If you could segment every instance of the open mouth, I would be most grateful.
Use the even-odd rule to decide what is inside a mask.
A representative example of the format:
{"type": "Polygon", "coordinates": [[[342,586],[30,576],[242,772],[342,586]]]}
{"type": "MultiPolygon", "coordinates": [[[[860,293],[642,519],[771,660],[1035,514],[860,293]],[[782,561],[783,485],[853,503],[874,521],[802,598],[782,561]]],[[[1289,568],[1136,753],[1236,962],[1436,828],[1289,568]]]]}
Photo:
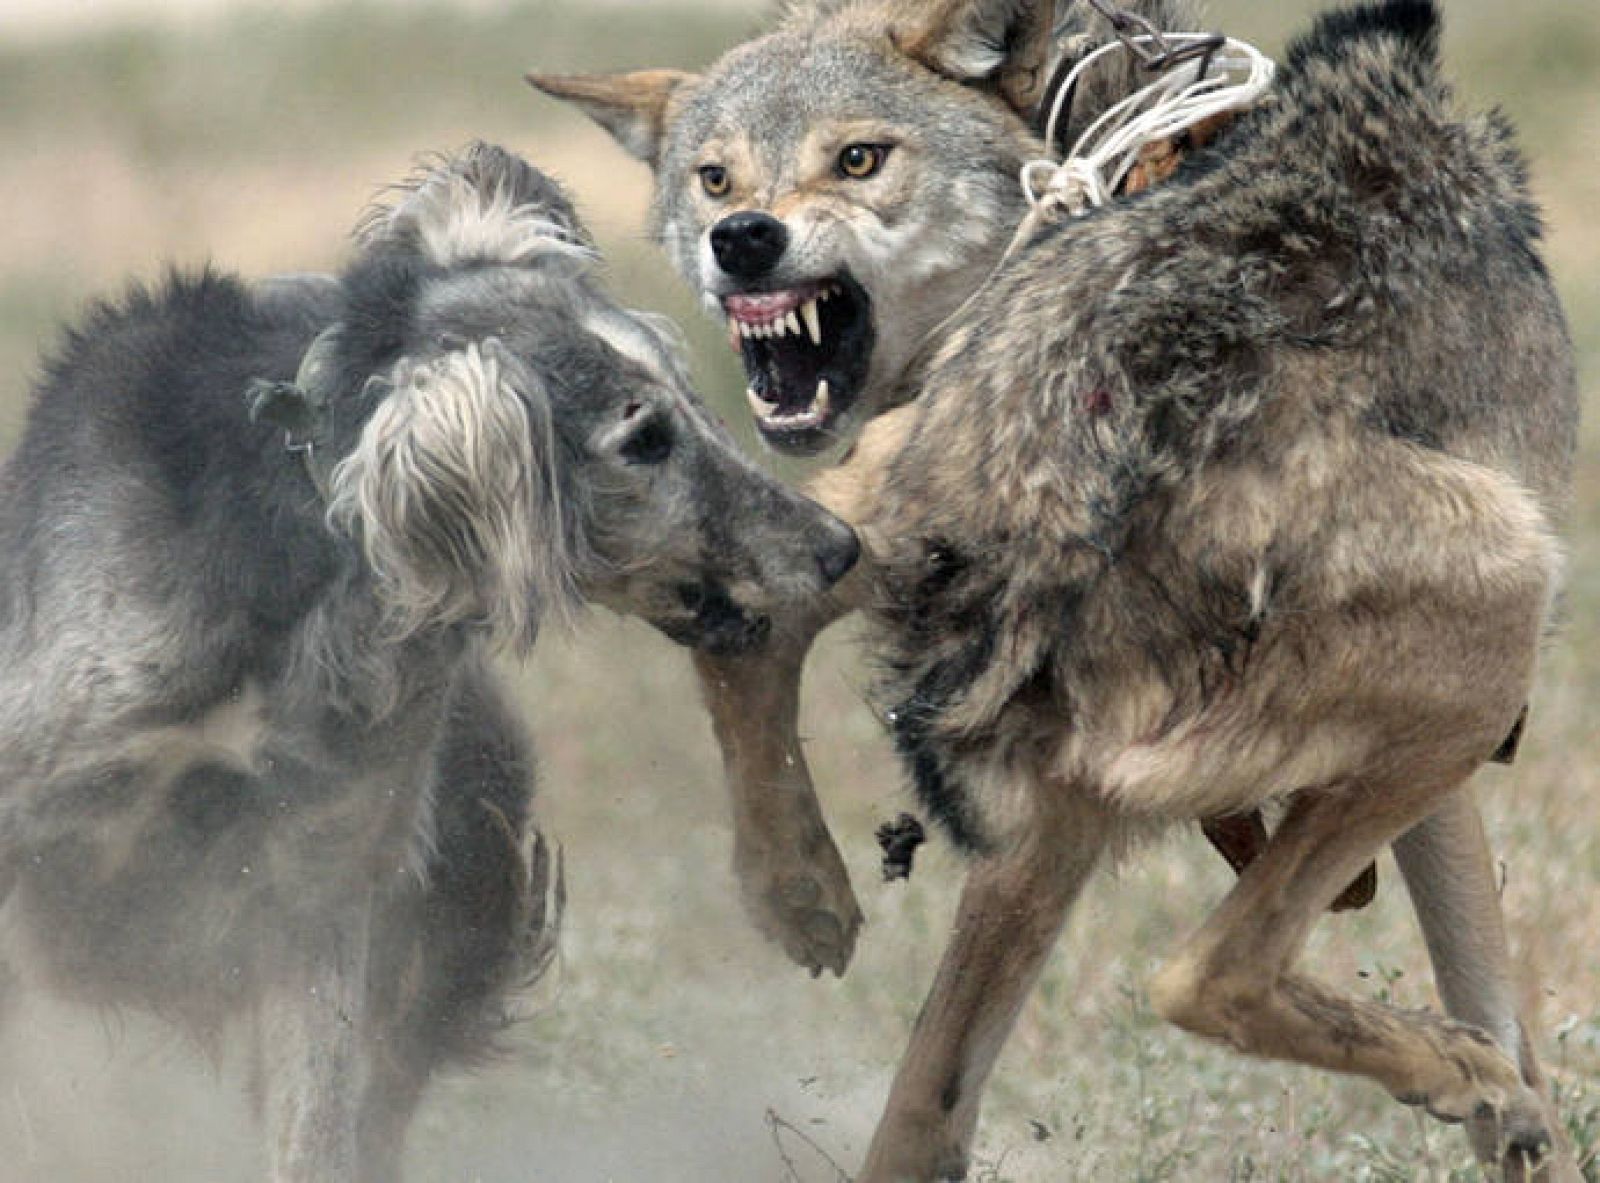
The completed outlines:
{"type": "Polygon", "coordinates": [[[737,604],[725,589],[713,581],[706,580],[698,583],[682,583],[676,588],[676,597],[685,614],[653,619],[652,623],[673,642],[718,656],[734,656],[751,651],[763,644],[770,632],[771,619],[763,614],[753,613],[737,604]]]}
{"type": "Polygon", "coordinates": [[[736,293],[722,298],[730,326],[730,339],[741,355],[747,375],[748,401],[764,439],[781,450],[804,453],[820,450],[832,437],[831,427],[854,403],[867,374],[873,343],[869,296],[848,274],[775,291],[736,293]]]}

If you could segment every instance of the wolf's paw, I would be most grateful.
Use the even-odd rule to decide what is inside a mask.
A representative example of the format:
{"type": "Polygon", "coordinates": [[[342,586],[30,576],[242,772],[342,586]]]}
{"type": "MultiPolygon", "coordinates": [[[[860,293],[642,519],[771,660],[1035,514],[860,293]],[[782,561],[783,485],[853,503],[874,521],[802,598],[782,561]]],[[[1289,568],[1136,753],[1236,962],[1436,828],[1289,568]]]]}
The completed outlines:
{"type": "Polygon", "coordinates": [[[1503,1183],[1582,1183],[1568,1150],[1558,1141],[1559,1133],[1552,1127],[1552,1116],[1536,1093],[1518,1084],[1508,1089],[1464,1087],[1458,1090],[1442,1091],[1427,1097],[1401,1097],[1405,1100],[1421,1103],[1433,1117],[1454,1124],[1463,1122],[1478,1160],[1491,1170],[1498,1168],[1503,1183]]]}
{"type": "Polygon", "coordinates": [[[1484,1164],[1498,1164],[1503,1183],[1581,1183],[1582,1177],[1568,1147],[1553,1124],[1554,1117],[1535,1093],[1526,1090],[1499,1109],[1484,1104],[1468,1121],[1467,1126],[1475,1153],[1484,1164]]]}
{"type": "Polygon", "coordinates": [[[809,859],[792,850],[776,853],[740,852],[735,861],[745,905],[759,930],[782,947],[786,954],[815,977],[825,969],[842,976],[850,960],[863,918],[843,863],[831,839],[824,835],[819,843],[810,844],[809,859]]]}

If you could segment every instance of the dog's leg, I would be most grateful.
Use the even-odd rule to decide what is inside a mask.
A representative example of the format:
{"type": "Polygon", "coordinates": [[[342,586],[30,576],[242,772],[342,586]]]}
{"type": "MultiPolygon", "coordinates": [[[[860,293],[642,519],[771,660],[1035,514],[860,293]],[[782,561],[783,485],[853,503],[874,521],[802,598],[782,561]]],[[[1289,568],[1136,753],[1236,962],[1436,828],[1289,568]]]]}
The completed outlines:
{"type": "Polygon", "coordinates": [[[842,859],[822,815],[797,731],[802,665],[819,625],[774,638],[762,652],[735,658],[696,653],[696,667],[723,758],[731,800],[734,831],[734,863],[743,901],[759,930],[782,946],[789,957],[816,975],[826,968],[841,976],[851,956],[862,917],[842,859]]]}
{"type": "Polygon", "coordinates": [[[1036,827],[1014,849],[976,860],[964,886],[951,938],[893,1084],[858,1183],[902,1183],[964,1178],[984,1084],[1081,888],[1106,845],[1109,822],[1102,810],[1085,803],[1066,824],[1036,827]]]}
{"type": "Polygon", "coordinates": [[[400,1183],[403,1177],[402,1166],[408,1128],[422,1096],[426,1076],[406,1071],[398,1066],[389,1071],[379,1064],[374,1078],[367,1091],[358,1126],[358,1164],[351,1183],[400,1183]]]}
{"type": "MultiPolygon", "coordinates": [[[[1491,854],[1471,790],[1466,788],[1448,798],[1439,811],[1395,842],[1394,853],[1406,881],[1430,954],[1440,997],[1449,1015],[1487,1031],[1519,1067],[1524,1081],[1544,1101],[1546,1126],[1554,1140],[1554,1152],[1538,1174],[1526,1177],[1545,1183],[1582,1183],[1571,1145],[1565,1133],[1545,1078],[1517,1014],[1516,991],[1491,854]]],[[[1474,1116],[1467,1123],[1478,1156],[1490,1159],[1499,1131],[1493,1118],[1474,1116]]],[[[1508,1177],[1519,1180],[1524,1176],[1508,1172],[1508,1177]]]]}
{"type": "Polygon", "coordinates": [[[1413,766],[1406,775],[1348,792],[1325,790],[1301,794],[1265,849],[1206,923],[1152,982],[1151,995],[1157,1011],[1174,1023],[1248,1053],[1368,1076],[1406,1103],[1422,1104],[1444,1120],[1494,1122],[1492,1156],[1510,1179],[1522,1179],[1522,1160],[1540,1161],[1552,1143],[1541,1098],[1525,1084],[1517,1067],[1491,1038],[1475,1026],[1341,995],[1290,968],[1318,915],[1377,851],[1444,804],[1468,770],[1443,779],[1413,766]]]}
{"type": "Polygon", "coordinates": [[[260,1005],[257,1033],[264,1117],[268,1134],[272,1183],[327,1183],[331,1180],[358,1179],[358,1114],[371,1083],[371,1066],[364,1042],[367,932],[340,931],[296,950],[297,966],[274,966],[277,972],[260,1005]]]}

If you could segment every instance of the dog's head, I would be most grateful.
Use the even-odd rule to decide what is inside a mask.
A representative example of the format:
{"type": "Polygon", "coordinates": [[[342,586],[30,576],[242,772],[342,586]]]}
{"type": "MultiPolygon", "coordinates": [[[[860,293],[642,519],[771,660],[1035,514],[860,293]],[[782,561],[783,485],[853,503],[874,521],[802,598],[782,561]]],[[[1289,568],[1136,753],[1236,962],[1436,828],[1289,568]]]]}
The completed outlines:
{"type": "Polygon", "coordinates": [[[542,615],[591,599],[644,617],[683,643],[733,651],[760,639],[771,608],[788,599],[818,594],[849,568],[858,550],[853,533],[839,521],[766,477],[742,458],[690,389],[668,324],[621,308],[597,285],[594,251],[570,204],[550,180],[507,152],[480,145],[429,171],[367,220],[359,257],[343,277],[344,312],[309,350],[297,383],[320,412],[320,466],[332,524],[358,542],[399,632],[442,624],[481,623],[504,641],[529,642],[542,615]]]}
{"type": "Polygon", "coordinates": [[[1036,103],[1050,32],[1050,0],[821,0],[796,6],[775,32],[732,50],[702,76],[660,70],[607,76],[529,76],[536,87],[579,105],[655,171],[654,230],[676,266],[727,324],[748,376],[750,403],[764,438],[784,451],[811,452],[851,437],[863,421],[900,398],[907,372],[928,337],[994,268],[1025,212],[1019,169],[1039,149],[1023,115],[1036,103]]]}

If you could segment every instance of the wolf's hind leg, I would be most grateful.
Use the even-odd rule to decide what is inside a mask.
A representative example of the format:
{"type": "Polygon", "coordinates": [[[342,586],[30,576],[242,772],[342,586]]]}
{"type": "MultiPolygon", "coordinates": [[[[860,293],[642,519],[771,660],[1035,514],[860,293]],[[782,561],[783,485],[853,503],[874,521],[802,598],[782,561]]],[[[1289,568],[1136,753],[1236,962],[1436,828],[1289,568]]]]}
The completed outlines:
{"type": "MultiPolygon", "coordinates": [[[[1437,988],[1448,1015],[1487,1031],[1520,1068],[1523,1081],[1541,1097],[1547,1127],[1554,1141],[1553,1151],[1538,1174],[1512,1175],[1508,1166],[1508,1178],[1546,1183],[1582,1183],[1576,1160],[1533,1048],[1519,1020],[1513,976],[1492,858],[1471,790],[1465,788],[1449,797],[1437,812],[1395,842],[1394,853],[1408,887],[1432,960],[1437,988]]],[[[1475,1116],[1467,1122],[1477,1155],[1489,1161],[1499,1158],[1499,1123],[1489,1115],[1475,1116]]]]}
{"type": "Polygon", "coordinates": [[[1553,1143],[1544,1105],[1500,1046],[1477,1026],[1342,995],[1291,968],[1319,914],[1376,852],[1440,806],[1467,774],[1466,768],[1428,783],[1424,773],[1346,792],[1328,788],[1300,795],[1265,850],[1203,926],[1151,982],[1151,998],[1158,1012],[1178,1025],[1252,1054],[1372,1077],[1405,1103],[1421,1104],[1446,1121],[1496,1122],[1495,1157],[1510,1179],[1524,1179],[1519,1163],[1544,1161],[1553,1143]]]}
{"type": "Polygon", "coordinates": [[[1107,843],[1111,823],[1102,809],[1080,794],[1057,793],[1056,804],[1070,804],[1056,824],[1035,826],[1013,849],[975,860],[963,890],[951,937],[897,1073],[858,1183],[903,1183],[965,1178],[971,1139],[977,1123],[983,1086],[1073,904],[1107,843]]]}

